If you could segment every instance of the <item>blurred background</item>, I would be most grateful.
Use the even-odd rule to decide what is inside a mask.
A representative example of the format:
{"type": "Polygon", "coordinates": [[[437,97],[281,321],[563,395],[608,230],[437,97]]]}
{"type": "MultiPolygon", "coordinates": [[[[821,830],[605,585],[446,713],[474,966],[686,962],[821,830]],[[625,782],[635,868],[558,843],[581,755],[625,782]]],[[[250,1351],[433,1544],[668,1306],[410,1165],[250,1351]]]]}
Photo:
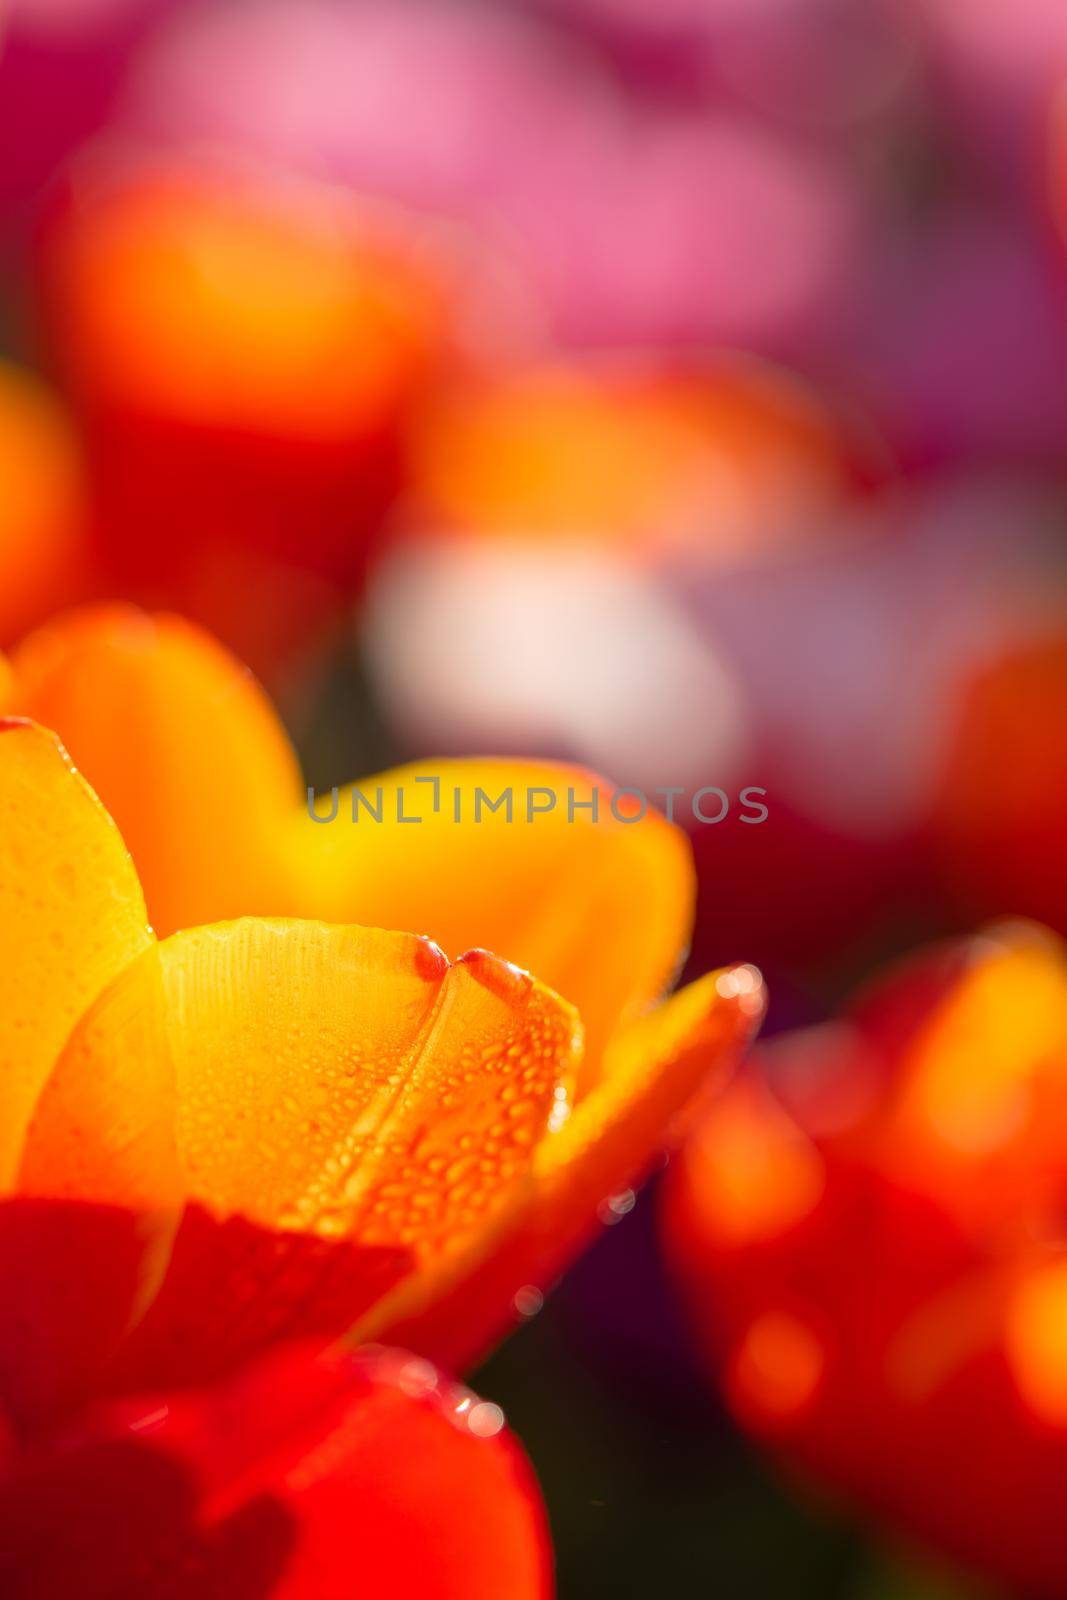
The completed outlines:
{"type": "MultiPolygon", "coordinates": [[[[757,962],[771,985],[770,1034],[821,1023],[884,962],[1010,913],[1067,933],[1067,14],[1061,0],[12,0],[0,3],[0,648],[62,605],[115,593],[198,617],[249,661],[281,704],[312,781],[324,787],[409,757],[490,751],[565,756],[647,791],[720,788],[731,803],[720,823],[692,827],[701,885],[691,970],[734,958],[757,962]],[[766,789],[768,821],[747,826],[738,800],[746,785],[766,789]]],[[[745,1441],[715,1397],[663,1259],[655,1186],[608,1217],[600,1244],[474,1381],[503,1406],[536,1462],[553,1518],[562,1595],[779,1595],[904,1600],[1012,1592],[1002,1570],[963,1570],[909,1540],[907,1516],[869,1524],[844,1494],[745,1441]]]]}

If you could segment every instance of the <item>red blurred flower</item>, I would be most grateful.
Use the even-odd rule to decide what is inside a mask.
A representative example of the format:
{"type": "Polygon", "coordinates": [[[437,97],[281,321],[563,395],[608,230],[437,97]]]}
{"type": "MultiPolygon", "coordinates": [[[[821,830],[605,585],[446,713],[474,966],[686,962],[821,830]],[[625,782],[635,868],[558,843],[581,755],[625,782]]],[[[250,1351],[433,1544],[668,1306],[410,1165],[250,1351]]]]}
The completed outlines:
{"type": "Polygon", "coordinates": [[[772,1044],[704,1123],[675,1170],[667,1199],[667,1237],[717,1376],[738,1419],[795,1464],[833,1483],[860,1505],[1031,1595],[1058,1596],[1067,1591],[1067,1558],[1061,1533],[1067,1500],[1067,1260],[1062,1223],[1067,1186],[1067,958],[1061,946],[1036,928],[1017,924],[915,960],[835,1023],[772,1044]]]}
{"type": "Polygon", "coordinates": [[[956,900],[978,915],[1021,913],[1039,918],[1067,934],[1067,749],[1060,734],[1067,717],[1067,635],[1061,626],[1002,652],[975,674],[962,700],[948,746],[937,811],[942,856],[956,900]]]}

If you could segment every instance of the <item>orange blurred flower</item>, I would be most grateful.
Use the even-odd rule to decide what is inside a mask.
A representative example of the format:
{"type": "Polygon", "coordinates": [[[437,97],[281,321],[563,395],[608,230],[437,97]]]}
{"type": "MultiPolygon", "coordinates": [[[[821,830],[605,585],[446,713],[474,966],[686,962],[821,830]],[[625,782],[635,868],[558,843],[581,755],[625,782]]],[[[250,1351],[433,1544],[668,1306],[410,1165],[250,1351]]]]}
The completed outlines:
{"type": "MultiPolygon", "coordinates": [[[[21,1407],[42,1408],[102,1367],[119,1387],[211,1375],[284,1334],[403,1335],[419,1351],[466,1364],[521,1311],[523,1287],[548,1284],[596,1227],[598,1204],[642,1173],[696,1092],[742,1050],[762,1010],[759,978],[746,968],[709,976],[649,1011],[677,966],[691,917],[691,869],[683,836],[661,819],[592,821],[587,813],[472,819],[474,790],[515,786],[586,795],[594,780],[568,769],[460,761],[436,769],[448,801],[416,828],[395,821],[313,821],[285,735],[253,680],[211,640],[183,621],[106,608],[73,615],[29,638],[15,655],[11,703],[36,722],[13,724],[0,749],[7,776],[5,957],[0,966],[0,1025],[12,1060],[0,1175],[15,1200],[10,1250],[24,1315],[0,1340],[0,1366],[21,1407]],[[119,824],[121,835],[42,724],[56,727],[119,824]],[[56,1262],[63,1262],[65,1314],[56,1328],[56,1262]],[[383,928],[421,929],[461,958],[451,965],[436,942],[383,928]],[[525,973],[538,969],[567,1001],[525,973]]],[[[363,783],[363,794],[407,795],[426,772],[410,768],[363,783]]]]}
{"type": "Polygon", "coordinates": [[[76,434],[61,405],[38,378],[0,360],[0,646],[7,645],[58,608],[83,596],[89,572],[87,552],[88,506],[84,470],[76,434]]]}
{"type": "Polygon", "coordinates": [[[414,436],[412,475],[413,518],[420,527],[455,534],[573,542],[606,540],[632,555],[720,560],[765,551],[779,552],[806,539],[847,492],[850,472],[835,421],[798,379],[753,358],[725,354],[698,371],[609,362],[533,367],[458,390],[426,409],[414,436]]]}
{"type": "Polygon", "coordinates": [[[400,477],[401,436],[410,410],[443,353],[447,330],[446,290],[425,242],[325,185],[214,163],[99,153],[73,166],[40,237],[42,310],[53,361],[86,431],[99,538],[117,593],[179,607],[206,620],[258,661],[270,663],[333,614],[359,581],[400,477]]]}
{"type": "Polygon", "coordinates": [[[1029,1595],[1060,1596],[1067,1586],[1062,1530],[1067,1442],[1067,1264],[1062,1225],[1067,1179],[1067,952],[1040,928],[1016,923],[911,962],[838,1022],[774,1042],[710,1111],[671,1176],[665,1232],[715,1371],[739,1420],[794,1462],[829,1480],[866,1508],[1029,1595]]]}

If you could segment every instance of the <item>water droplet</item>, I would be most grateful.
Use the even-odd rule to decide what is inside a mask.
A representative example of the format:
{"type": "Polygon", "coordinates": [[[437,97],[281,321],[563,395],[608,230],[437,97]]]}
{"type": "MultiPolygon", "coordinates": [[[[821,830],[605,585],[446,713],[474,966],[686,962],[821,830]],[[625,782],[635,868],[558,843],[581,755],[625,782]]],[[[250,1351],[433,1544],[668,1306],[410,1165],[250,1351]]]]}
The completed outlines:
{"type": "Polygon", "coordinates": [[[528,1284],[520,1288],[513,1297],[513,1306],[517,1315],[525,1319],[531,1318],[539,1313],[543,1306],[544,1298],[542,1291],[536,1285],[528,1284]]]}

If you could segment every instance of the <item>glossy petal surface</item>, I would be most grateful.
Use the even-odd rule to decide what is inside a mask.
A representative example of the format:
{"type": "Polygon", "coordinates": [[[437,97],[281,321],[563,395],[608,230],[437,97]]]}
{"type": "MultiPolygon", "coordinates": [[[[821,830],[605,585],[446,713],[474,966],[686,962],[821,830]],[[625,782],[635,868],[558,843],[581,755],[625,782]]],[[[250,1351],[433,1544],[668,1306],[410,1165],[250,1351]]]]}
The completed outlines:
{"type": "Polygon", "coordinates": [[[150,940],[141,888],[121,835],[53,735],[30,723],[10,718],[0,722],[0,1109],[0,1195],[11,1186],[26,1125],[35,1101],[71,1027],[98,993],[150,940]]]}
{"type": "Polygon", "coordinates": [[[710,975],[688,987],[620,1035],[606,1055],[602,1080],[577,1106],[558,1134],[538,1146],[530,1188],[519,1195],[494,1232],[477,1242],[469,1258],[446,1267],[440,1278],[417,1282],[371,1315],[371,1335],[397,1338],[459,1368],[468,1367],[522,1312],[516,1296],[526,1289],[547,1290],[602,1224],[634,1203],[630,1186],[642,1181],[661,1149],[682,1131],[683,1120],[705,1094],[718,1092],[757,1029],[765,1005],[761,981],[752,968],[742,967],[710,975]]]}
{"type": "Polygon", "coordinates": [[[21,1185],[26,1195],[182,1216],[172,1259],[160,1295],[134,1340],[126,1373],[181,1374],[228,1367],[246,1349],[296,1327],[336,1334],[414,1267],[461,1249],[525,1178],[538,1141],[561,1111],[578,1059],[575,1014],[551,993],[497,959],[475,951],[452,966],[428,940],[374,930],[251,919],[175,935],[129,968],[74,1031],[37,1110],[22,1166],[21,1185]]]}

